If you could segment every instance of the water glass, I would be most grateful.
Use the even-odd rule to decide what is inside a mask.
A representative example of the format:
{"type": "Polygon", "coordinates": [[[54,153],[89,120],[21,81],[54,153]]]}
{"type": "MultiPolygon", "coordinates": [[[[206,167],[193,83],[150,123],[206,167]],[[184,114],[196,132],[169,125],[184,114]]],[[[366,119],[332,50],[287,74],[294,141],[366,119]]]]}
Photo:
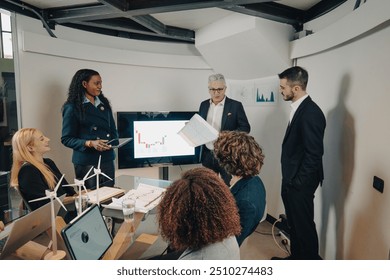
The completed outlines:
{"type": "Polygon", "coordinates": [[[134,199],[127,198],[122,201],[122,209],[125,223],[126,222],[132,222],[134,221],[134,217],[136,200],[134,199]]]}

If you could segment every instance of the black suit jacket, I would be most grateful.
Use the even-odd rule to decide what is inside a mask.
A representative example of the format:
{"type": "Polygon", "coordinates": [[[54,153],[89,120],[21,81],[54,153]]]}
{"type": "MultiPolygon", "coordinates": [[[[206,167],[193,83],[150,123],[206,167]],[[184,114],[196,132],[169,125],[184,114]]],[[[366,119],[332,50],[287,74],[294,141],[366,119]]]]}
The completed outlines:
{"type": "Polygon", "coordinates": [[[288,127],[283,141],[282,148],[281,162],[283,181],[283,185],[292,186],[297,188],[308,185],[312,186],[316,185],[324,179],[322,158],[324,150],[323,140],[326,121],[323,112],[314,101],[308,96],[300,105],[294,115],[293,119],[288,127]]]}
{"type": "MultiPolygon", "coordinates": [[[[222,117],[221,127],[221,131],[234,131],[232,130],[244,131],[248,133],[250,132],[250,125],[243,107],[242,103],[238,101],[231,99],[226,96],[225,101],[222,117]]],[[[203,101],[200,105],[199,111],[199,115],[207,121],[207,116],[210,105],[210,99],[208,99],[203,101]]]]}

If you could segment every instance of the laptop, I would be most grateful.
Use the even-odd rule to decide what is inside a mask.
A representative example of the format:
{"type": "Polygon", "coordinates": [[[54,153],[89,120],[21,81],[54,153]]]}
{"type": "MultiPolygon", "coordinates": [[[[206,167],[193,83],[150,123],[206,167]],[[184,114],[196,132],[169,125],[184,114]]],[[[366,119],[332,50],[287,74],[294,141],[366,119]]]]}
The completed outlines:
{"type": "MultiPolygon", "coordinates": [[[[0,232],[0,254],[0,259],[5,259],[26,243],[32,240],[39,235],[51,227],[51,203],[47,203],[39,208],[15,220],[4,228],[4,231],[0,232]]],[[[61,207],[57,200],[54,200],[54,211],[56,215],[61,207]]],[[[63,200],[65,194],[59,199],[63,200]]]]}
{"type": "Polygon", "coordinates": [[[108,229],[97,204],[93,204],[80,215],[70,222],[66,227],[62,229],[61,234],[67,249],[70,255],[73,260],[100,260],[113,242],[112,237],[108,229]]]}

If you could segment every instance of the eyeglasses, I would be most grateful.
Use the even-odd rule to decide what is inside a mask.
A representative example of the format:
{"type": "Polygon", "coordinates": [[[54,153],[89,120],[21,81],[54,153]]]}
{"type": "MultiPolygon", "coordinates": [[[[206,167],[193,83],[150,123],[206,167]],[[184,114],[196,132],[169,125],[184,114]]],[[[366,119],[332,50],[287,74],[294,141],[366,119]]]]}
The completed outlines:
{"type": "Polygon", "coordinates": [[[217,92],[220,93],[224,91],[226,89],[224,88],[209,88],[209,92],[213,92],[213,93],[217,92]]]}

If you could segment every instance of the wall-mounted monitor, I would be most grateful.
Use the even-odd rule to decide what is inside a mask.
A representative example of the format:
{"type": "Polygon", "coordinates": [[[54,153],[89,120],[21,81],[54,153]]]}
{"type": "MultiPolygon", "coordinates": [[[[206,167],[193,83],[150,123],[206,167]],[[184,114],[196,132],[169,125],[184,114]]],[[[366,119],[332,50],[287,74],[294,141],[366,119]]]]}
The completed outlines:
{"type": "Polygon", "coordinates": [[[118,149],[118,169],[157,166],[173,165],[194,164],[199,163],[199,152],[200,148],[191,147],[181,136],[177,134],[185,124],[197,112],[193,111],[171,111],[167,112],[117,112],[118,133],[120,138],[125,138],[132,137],[133,141],[118,149]]]}

